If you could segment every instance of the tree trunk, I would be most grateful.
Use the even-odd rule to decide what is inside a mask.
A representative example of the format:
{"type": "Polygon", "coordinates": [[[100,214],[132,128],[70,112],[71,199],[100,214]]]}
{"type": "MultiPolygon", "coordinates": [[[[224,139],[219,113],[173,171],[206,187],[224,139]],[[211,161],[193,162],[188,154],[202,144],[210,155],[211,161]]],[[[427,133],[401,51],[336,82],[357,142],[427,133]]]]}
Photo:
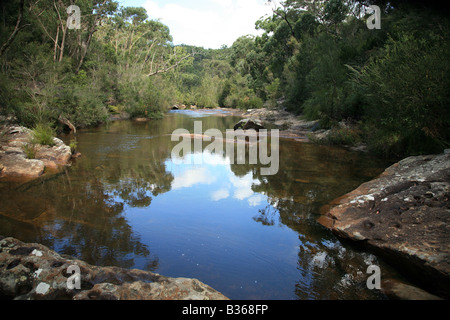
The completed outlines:
{"type": "Polygon", "coordinates": [[[1,46],[0,51],[0,55],[1,57],[9,46],[10,46],[17,34],[20,30],[21,29],[20,26],[23,15],[24,4],[24,0],[21,0],[19,4],[19,11],[17,20],[16,25],[12,33],[5,43],[1,46]]]}
{"type": "Polygon", "coordinates": [[[65,42],[65,40],[67,32],[67,24],[64,29],[61,30],[63,30],[63,34],[62,39],[60,50],[59,62],[61,62],[63,58],[65,42]]]}
{"type": "Polygon", "coordinates": [[[54,61],[56,61],[57,56],[57,52],[58,44],[59,34],[60,26],[58,25],[57,31],[54,43],[54,61]]]}

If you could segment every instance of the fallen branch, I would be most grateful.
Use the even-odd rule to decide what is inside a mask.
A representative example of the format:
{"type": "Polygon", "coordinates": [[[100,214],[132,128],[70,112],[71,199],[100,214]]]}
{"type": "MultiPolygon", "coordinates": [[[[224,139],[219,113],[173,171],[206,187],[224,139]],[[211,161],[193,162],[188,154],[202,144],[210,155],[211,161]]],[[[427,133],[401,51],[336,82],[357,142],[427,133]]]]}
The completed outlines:
{"type": "Polygon", "coordinates": [[[76,128],[68,119],[61,116],[60,115],[58,120],[63,124],[69,127],[72,133],[76,134],[76,128]]]}

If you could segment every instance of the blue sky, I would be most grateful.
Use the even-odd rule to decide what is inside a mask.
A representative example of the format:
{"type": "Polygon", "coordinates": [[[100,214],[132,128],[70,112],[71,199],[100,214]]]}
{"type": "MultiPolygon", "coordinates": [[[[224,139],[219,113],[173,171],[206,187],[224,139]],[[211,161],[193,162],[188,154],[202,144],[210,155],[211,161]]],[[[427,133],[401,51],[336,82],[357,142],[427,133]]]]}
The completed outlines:
{"type": "Polygon", "coordinates": [[[151,19],[160,19],[162,23],[166,24],[170,29],[174,44],[186,44],[200,46],[207,48],[219,48],[223,45],[231,46],[234,41],[240,36],[251,34],[256,35],[255,22],[263,16],[272,12],[273,4],[266,4],[266,0],[118,0],[121,6],[141,6],[146,9],[148,14],[151,19]]]}

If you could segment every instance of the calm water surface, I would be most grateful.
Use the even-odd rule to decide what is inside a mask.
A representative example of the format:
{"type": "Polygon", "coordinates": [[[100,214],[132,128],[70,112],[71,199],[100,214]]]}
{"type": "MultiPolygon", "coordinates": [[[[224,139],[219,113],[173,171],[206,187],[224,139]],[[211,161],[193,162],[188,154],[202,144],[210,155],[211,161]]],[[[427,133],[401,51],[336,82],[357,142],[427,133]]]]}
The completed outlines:
{"type": "Polygon", "coordinates": [[[357,251],[343,243],[316,222],[320,207],[381,173],[385,165],[365,155],[345,150],[280,139],[280,170],[276,176],[261,176],[259,166],[230,164],[230,159],[223,154],[199,153],[185,156],[193,160],[199,157],[210,160],[201,164],[175,164],[171,157],[171,150],[178,142],[171,142],[170,135],[176,128],[184,128],[193,133],[194,121],[202,121],[203,129],[216,128],[223,130],[231,128],[240,118],[199,113],[180,112],[168,114],[164,120],[144,123],[121,121],[93,129],[83,130],[77,134],[78,151],[84,154],[62,173],[23,184],[0,182],[0,235],[18,237],[21,241],[42,243],[61,253],[68,254],[96,265],[136,268],[153,271],[166,276],[198,278],[232,299],[377,299],[382,297],[355,282],[351,275],[358,271],[365,273],[368,265],[382,262],[369,253],[357,251]]]}

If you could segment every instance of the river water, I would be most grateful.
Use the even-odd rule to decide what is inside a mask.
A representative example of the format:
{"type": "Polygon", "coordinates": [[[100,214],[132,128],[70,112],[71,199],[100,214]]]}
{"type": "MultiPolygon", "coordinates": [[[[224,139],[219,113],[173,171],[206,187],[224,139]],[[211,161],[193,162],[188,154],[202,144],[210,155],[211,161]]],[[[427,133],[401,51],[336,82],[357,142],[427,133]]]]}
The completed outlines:
{"type": "MultiPolygon", "coordinates": [[[[316,221],[321,207],[381,173],[386,165],[364,154],[333,147],[322,146],[280,138],[279,146],[280,171],[275,175],[261,176],[261,165],[233,164],[227,155],[204,151],[185,155],[185,159],[193,161],[180,164],[172,159],[171,152],[177,142],[172,142],[170,133],[182,127],[193,133],[194,121],[201,121],[203,130],[215,127],[223,132],[240,120],[236,117],[202,112],[176,112],[169,114],[162,120],[148,122],[118,121],[97,128],[81,130],[76,137],[81,157],[59,175],[49,175],[24,184],[0,182],[0,235],[15,237],[23,241],[41,243],[63,254],[74,256],[91,264],[148,270],[167,276],[197,278],[232,299],[383,299],[379,292],[368,289],[365,283],[367,266],[384,264],[376,256],[344,244],[316,221]],[[196,163],[198,159],[209,160],[196,163]]],[[[68,142],[72,137],[60,137],[68,142]]]]}

